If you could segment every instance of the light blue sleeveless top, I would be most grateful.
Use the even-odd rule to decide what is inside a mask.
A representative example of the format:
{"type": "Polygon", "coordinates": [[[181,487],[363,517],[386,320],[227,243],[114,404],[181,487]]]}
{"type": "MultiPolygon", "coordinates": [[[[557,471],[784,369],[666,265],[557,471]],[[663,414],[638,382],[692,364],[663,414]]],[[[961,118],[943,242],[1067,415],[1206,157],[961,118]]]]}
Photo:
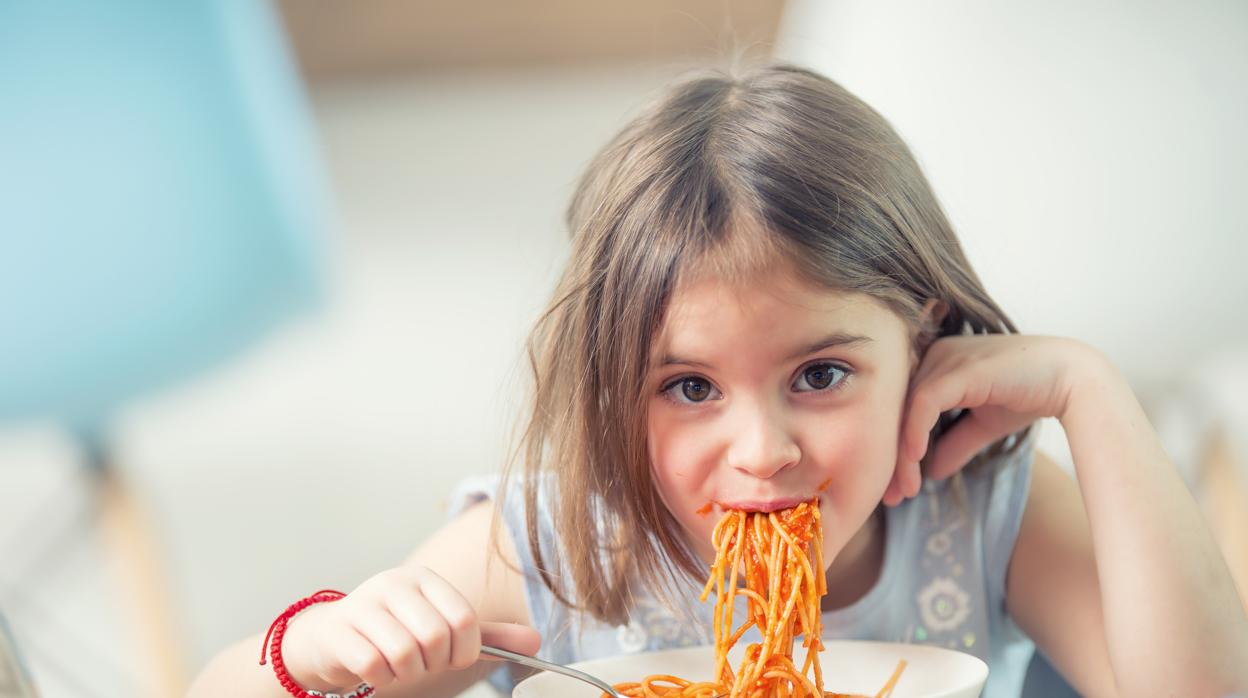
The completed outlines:
{"type": "MultiPolygon", "coordinates": [[[[883,569],[875,586],[853,604],[822,614],[823,638],[919,643],[954,648],[983,658],[990,670],[983,694],[984,698],[1017,698],[1035,646],[1010,618],[1005,609],[1005,578],[1026,502],[1034,448],[1034,434],[1015,452],[964,476],[966,502],[959,502],[949,481],[925,482],[918,496],[896,507],[887,508],[883,569]]],[[[711,616],[715,597],[699,602],[701,587],[689,589],[688,602],[697,624],[673,615],[651,596],[634,605],[629,624],[613,628],[558,602],[537,575],[525,532],[524,499],[517,479],[510,488],[502,514],[526,577],[528,609],[543,641],[538,657],[562,663],[678,647],[713,644],[711,616]]],[[[495,496],[498,475],[467,478],[459,482],[451,494],[448,516],[454,516],[472,503],[495,496]]],[[[539,531],[545,551],[555,549],[551,517],[543,499],[539,497],[539,531]]],[[[491,673],[488,682],[504,695],[510,695],[515,680],[506,664],[491,673]]],[[[734,618],[746,617],[746,599],[739,596],[734,618]]],[[[740,642],[759,642],[759,631],[751,627],[740,642]]]]}

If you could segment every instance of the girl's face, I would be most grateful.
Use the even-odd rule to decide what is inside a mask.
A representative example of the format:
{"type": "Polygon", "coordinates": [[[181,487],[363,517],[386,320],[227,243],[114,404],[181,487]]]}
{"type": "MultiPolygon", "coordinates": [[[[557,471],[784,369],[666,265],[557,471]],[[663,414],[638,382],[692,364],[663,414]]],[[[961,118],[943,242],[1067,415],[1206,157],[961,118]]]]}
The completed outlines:
{"type": "Polygon", "coordinates": [[[879,504],[895,468],[902,409],[915,362],[903,320],[869,296],[836,294],[797,280],[792,274],[775,270],[738,287],[710,277],[676,288],[654,352],[649,378],[648,449],[660,496],[685,530],[689,544],[709,564],[715,557],[710,535],[725,508],[771,511],[820,496],[824,539],[823,560],[826,568],[879,504]],[[713,503],[710,513],[697,513],[706,503],[713,503]]]}

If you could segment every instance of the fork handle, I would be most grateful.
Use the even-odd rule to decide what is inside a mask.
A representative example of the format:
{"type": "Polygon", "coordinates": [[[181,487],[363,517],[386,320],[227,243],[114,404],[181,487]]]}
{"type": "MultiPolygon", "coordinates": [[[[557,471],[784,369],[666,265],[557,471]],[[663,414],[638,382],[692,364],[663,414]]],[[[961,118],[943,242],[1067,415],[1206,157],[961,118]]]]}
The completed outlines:
{"type": "Polygon", "coordinates": [[[552,663],[530,656],[516,653],[487,645],[481,645],[481,653],[490,655],[529,667],[567,675],[589,683],[602,690],[614,698],[626,698],[620,694],[609,684],[587,673],[562,665],[552,663]]]}

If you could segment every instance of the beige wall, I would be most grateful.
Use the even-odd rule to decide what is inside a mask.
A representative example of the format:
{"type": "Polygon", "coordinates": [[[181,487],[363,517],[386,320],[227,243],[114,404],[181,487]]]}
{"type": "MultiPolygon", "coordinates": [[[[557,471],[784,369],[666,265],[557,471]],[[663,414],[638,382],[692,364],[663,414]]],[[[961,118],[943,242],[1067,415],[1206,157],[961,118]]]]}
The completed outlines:
{"type": "Polygon", "coordinates": [[[780,0],[633,0],[629,2],[585,2],[577,0],[527,0],[515,3],[496,0],[433,1],[371,0],[362,2],[283,0],[279,3],[304,72],[314,79],[416,71],[433,72],[447,69],[517,67],[547,64],[640,60],[664,60],[743,53],[750,55],[769,54],[784,3],[780,0]]]}

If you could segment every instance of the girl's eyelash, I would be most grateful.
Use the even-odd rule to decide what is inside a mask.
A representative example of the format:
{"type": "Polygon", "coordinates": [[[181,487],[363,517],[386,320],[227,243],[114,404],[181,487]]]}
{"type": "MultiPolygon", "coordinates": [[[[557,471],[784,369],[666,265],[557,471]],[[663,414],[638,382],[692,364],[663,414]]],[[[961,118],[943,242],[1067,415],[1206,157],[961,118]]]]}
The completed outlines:
{"type": "MultiPolygon", "coordinates": [[[[800,367],[792,382],[795,382],[802,377],[807,370],[821,366],[825,366],[845,374],[840,380],[833,385],[826,388],[809,390],[797,392],[834,392],[843,388],[855,372],[849,368],[837,363],[825,360],[817,360],[800,367]]],[[[666,382],[660,390],[660,395],[668,400],[681,405],[692,406],[702,404],[698,402],[686,402],[672,396],[671,392],[673,388],[682,385],[684,381],[692,379],[700,380],[710,385],[712,390],[717,390],[712,382],[704,377],[696,374],[686,374],[674,378],[666,382]]]]}
{"type": "Polygon", "coordinates": [[[696,406],[701,402],[683,401],[671,395],[672,389],[681,385],[688,380],[694,379],[702,381],[711,386],[712,390],[716,390],[713,383],[704,377],[694,374],[687,374],[675,378],[667,382],[660,391],[660,395],[665,399],[677,404],[685,406],[696,406]]]}
{"type": "Polygon", "coordinates": [[[840,372],[846,375],[833,385],[820,389],[815,389],[799,392],[834,392],[843,388],[853,375],[854,371],[840,364],[825,360],[816,360],[799,368],[796,376],[794,382],[802,377],[806,372],[812,368],[823,366],[840,372]]]}

